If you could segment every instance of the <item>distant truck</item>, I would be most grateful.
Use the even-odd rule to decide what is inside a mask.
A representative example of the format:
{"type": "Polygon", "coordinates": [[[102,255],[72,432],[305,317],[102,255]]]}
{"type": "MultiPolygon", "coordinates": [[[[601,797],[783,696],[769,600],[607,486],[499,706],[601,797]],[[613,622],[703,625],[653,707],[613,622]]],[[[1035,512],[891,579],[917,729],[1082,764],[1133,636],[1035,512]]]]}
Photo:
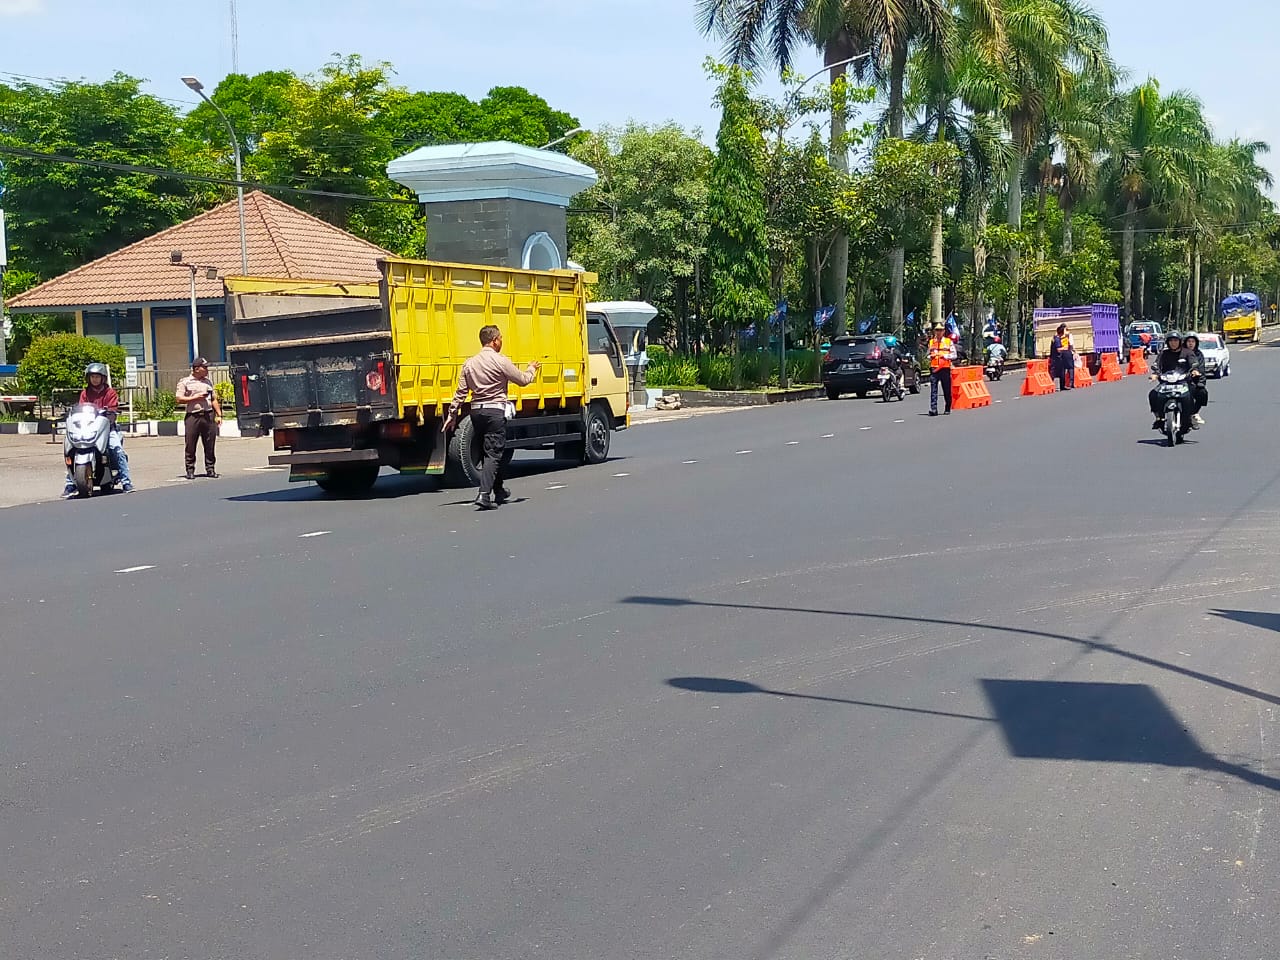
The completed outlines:
{"type": "Polygon", "coordinates": [[[1094,304],[1086,306],[1042,308],[1035,309],[1033,315],[1035,354],[1038,358],[1050,356],[1051,341],[1058,326],[1064,323],[1071,336],[1077,355],[1095,355],[1108,352],[1122,354],[1118,306],[1110,304],[1094,304]]]}
{"type": "Polygon", "coordinates": [[[1235,293],[1225,298],[1220,305],[1221,327],[1224,339],[1230,342],[1258,342],[1261,335],[1262,325],[1261,300],[1255,293],[1235,293]]]}
{"type": "Polygon", "coordinates": [[[275,451],[268,463],[290,467],[290,481],[312,480],[335,496],[356,496],[370,490],[384,465],[405,473],[441,473],[456,485],[477,484],[482,453],[468,416],[463,415],[448,442],[441,430],[464,361],[479,350],[480,327],[493,323],[503,331],[504,351],[520,368],[535,359],[542,365],[531,385],[509,389],[517,413],[508,426],[508,449],[554,449],[556,457],[597,464],[607,459],[612,432],[629,427],[628,380],[621,345],[605,314],[586,312],[589,274],[567,270],[538,271],[398,259],[381,260],[382,282],[358,284],[264,278],[227,278],[224,283],[229,333],[229,369],[242,436],[273,435],[275,451]]]}

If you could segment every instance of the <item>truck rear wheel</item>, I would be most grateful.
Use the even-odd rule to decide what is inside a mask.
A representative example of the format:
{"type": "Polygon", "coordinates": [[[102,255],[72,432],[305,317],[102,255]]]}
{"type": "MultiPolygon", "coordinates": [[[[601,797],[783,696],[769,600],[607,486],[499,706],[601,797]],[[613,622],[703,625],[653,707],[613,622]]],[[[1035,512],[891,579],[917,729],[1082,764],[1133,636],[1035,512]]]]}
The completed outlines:
{"type": "Polygon", "coordinates": [[[379,464],[375,462],[362,462],[353,464],[342,464],[329,468],[324,475],[316,480],[318,486],[327,493],[336,497],[357,497],[367,494],[375,484],[379,473],[379,464]]]}

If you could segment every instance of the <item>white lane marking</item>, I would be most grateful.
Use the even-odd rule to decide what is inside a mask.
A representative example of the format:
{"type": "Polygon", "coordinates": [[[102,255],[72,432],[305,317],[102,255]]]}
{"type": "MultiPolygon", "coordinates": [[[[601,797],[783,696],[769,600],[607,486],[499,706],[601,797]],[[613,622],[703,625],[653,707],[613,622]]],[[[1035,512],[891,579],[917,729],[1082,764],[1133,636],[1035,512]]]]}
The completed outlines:
{"type": "Polygon", "coordinates": [[[897,419],[892,422],[895,423],[899,424],[901,423],[905,423],[905,419],[897,419]]]}
{"type": "Polygon", "coordinates": [[[695,464],[699,462],[699,461],[695,459],[693,460],[688,460],[681,462],[686,465],[692,464],[695,464]]]}
{"type": "Polygon", "coordinates": [[[873,428],[870,426],[863,426],[858,429],[863,430],[869,430],[873,428]]]}
{"type": "Polygon", "coordinates": [[[1000,403],[1004,402],[1000,399],[997,399],[993,401],[996,403],[1000,403]]]}
{"type": "Polygon", "coordinates": [[[798,445],[800,441],[789,441],[785,443],[787,444],[785,445],[798,445]]]}
{"type": "Polygon", "coordinates": [[[752,453],[753,451],[749,449],[745,450],[741,450],[737,451],[735,455],[747,455],[752,453]]]}
{"type": "Polygon", "coordinates": [[[299,539],[306,538],[313,538],[329,534],[332,531],[324,530],[319,530],[299,535],[299,539]]]}
{"type": "Polygon", "coordinates": [[[567,485],[563,484],[552,484],[545,488],[548,490],[558,490],[566,488],[567,485]]]}
{"type": "Polygon", "coordinates": [[[148,564],[129,567],[113,571],[118,574],[125,574],[138,572],[153,569],[157,566],[148,564]]]}
{"type": "Polygon", "coordinates": [[[835,434],[824,434],[826,435],[821,435],[821,438],[824,439],[834,438],[835,434]]]}
{"type": "Polygon", "coordinates": [[[630,474],[625,472],[621,472],[613,475],[616,478],[628,477],[630,474]]]}
{"type": "Polygon", "coordinates": [[[253,466],[242,468],[245,471],[279,471],[287,469],[287,468],[283,466],[265,465],[267,466],[253,466]]]}

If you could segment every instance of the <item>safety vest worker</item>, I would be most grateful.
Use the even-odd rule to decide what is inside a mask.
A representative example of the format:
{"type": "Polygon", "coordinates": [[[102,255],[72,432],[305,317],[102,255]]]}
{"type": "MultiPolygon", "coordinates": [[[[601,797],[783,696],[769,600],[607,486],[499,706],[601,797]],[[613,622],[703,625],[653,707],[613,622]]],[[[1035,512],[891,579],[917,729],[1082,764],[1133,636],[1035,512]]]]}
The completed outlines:
{"type": "Polygon", "coordinates": [[[945,414],[950,414],[952,406],[952,395],[951,372],[952,362],[956,357],[956,348],[953,340],[945,334],[941,324],[934,324],[933,334],[928,343],[928,354],[932,373],[930,392],[930,416],[938,416],[937,402],[939,390],[943,394],[945,414]]]}

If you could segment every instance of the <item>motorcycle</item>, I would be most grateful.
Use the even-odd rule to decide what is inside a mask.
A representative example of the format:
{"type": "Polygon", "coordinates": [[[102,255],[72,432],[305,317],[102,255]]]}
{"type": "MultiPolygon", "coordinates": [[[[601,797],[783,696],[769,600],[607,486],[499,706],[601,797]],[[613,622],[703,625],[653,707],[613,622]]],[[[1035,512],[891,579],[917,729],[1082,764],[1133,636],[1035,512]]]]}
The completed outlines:
{"type": "Polygon", "coordinates": [[[64,459],[77,492],[84,497],[92,496],[95,486],[106,492],[112,492],[120,478],[108,450],[109,435],[113,427],[111,419],[93,405],[86,404],[70,412],[67,417],[64,435],[64,459]]]}
{"type": "Polygon", "coordinates": [[[992,382],[999,381],[1003,375],[1004,359],[995,359],[989,358],[986,362],[984,372],[988,380],[992,382]]]}
{"type": "Polygon", "coordinates": [[[1163,405],[1163,431],[1167,438],[1170,447],[1183,442],[1185,434],[1190,430],[1190,424],[1183,424],[1183,402],[1191,393],[1191,384],[1188,372],[1181,370],[1174,370],[1159,374],[1156,393],[1163,405]]]}
{"type": "Polygon", "coordinates": [[[888,402],[890,398],[904,400],[904,392],[902,382],[897,372],[887,367],[881,367],[877,374],[877,385],[884,402],[888,402]]]}

